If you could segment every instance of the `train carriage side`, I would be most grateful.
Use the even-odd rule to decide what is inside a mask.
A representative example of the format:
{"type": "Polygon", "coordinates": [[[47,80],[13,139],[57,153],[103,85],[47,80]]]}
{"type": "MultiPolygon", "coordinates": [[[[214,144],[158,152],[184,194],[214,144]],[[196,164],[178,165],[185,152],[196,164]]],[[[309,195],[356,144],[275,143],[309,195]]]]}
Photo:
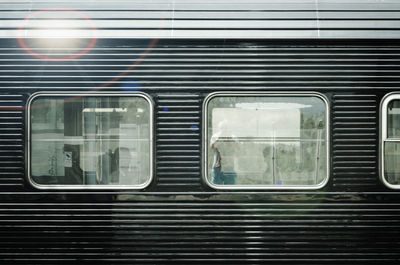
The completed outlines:
{"type": "Polygon", "coordinates": [[[150,2],[124,1],[91,3],[34,1],[28,6],[24,1],[0,2],[0,158],[0,264],[7,264],[227,264],[399,264],[400,206],[400,154],[399,150],[400,112],[400,4],[396,1],[254,1],[250,2],[218,0],[209,2],[159,0],[150,2]]]}

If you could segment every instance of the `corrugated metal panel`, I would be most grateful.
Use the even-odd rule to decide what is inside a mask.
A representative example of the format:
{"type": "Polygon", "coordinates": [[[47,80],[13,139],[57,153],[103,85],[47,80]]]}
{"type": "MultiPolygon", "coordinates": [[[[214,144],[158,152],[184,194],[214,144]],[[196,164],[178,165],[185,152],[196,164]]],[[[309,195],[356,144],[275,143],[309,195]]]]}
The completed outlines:
{"type": "Polygon", "coordinates": [[[335,186],[340,186],[346,190],[364,189],[368,186],[373,186],[377,184],[378,174],[378,128],[379,124],[378,119],[378,103],[376,95],[366,94],[337,94],[333,96],[332,118],[333,120],[333,182],[335,186]]]}
{"type": "MultiPolygon", "coordinates": [[[[19,47],[16,40],[6,39],[0,45],[0,88],[7,92],[11,89],[28,94],[44,90],[115,90],[124,91],[139,90],[150,94],[156,102],[156,176],[154,189],[196,191],[204,189],[201,173],[201,102],[208,93],[216,91],[277,91],[317,91],[337,94],[332,98],[333,144],[333,184],[332,191],[357,190],[369,191],[377,189],[377,147],[378,129],[377,108],[380,95],[375,93],[379,90],[400,87],[400,46],[393,44],[368,45],[359,43],[348,45],[327,42],[313,43],[305,41],[293,46],[287,42],[243,41],[159,41],[155,43],[150,40],[102,40],[94,50],[74,60],[60,61],[50,61],[37,58],[19,47]],[[345,91],[358,91],[355,95],[345,91]],[[363,146],[357,145],[359,140],[363,146]]],[[[18,168],[18,177],[4,176],[10,186],[21,185],[23,168],[18,168]]],[[[12,132],[15,142],[23,143],[22,123],[12,132]]],[[[60,50],[55,50],[47,56],[69,56],[68,52],[60,54],[60,50]]],[[[19,164],[23,161],[19,153],[10,153],[19,164]]],[[[22,122],[22,112],[18,112],[18,120],[22,122]]],[[[34,46],[36,52],[46,51],[34,46]]],[[[18,101],[19,107],[24,102],[18,101]]]]}
{"type": "Polygon", "coordinates": [[[18,190],[23,187],[24,179],[24,136],[23,99],[22,95],[14,94],[15,95],[3,94],[0,97],[0,190],[18,190]]]}
{"type": "Polygon", "coordinates": [[[347,202],[318,204],[311,203],[219,202],[206,201],[200,202],[176,201],[172,202],[167,199],[162,201],[117,203],[7,203],[0,206],[0,259],[3,264],[177,264],[264,264],[268,262],[274,264],[397,264],[399,260],[399,248],[396,237],[399,233],[400,216],[398,210],[399,204],[383,203],[369,203],[359,204],[347,202]]]}
{"type": "MultiPolygon", "coordinates": [[[[380,186],[377,174],[378,105],[382,94],[400,88],[400,46],[398,42],[356,42],[260,40],[196,40],[100,39],[90,52],[73,60],[45,60],[32,56],[32,51],[52,57],[67,57],[80,51],[84,47],[49,48],[29,43],[30,52],[20,47],[15,39],[1,39],[0,49],[0,264],[27,265],[82,264],[268,264],[400,264],[399,239],[400,232],[399,193],[380,186]],[[93,90],[142,91],[151,95],[155,101],[156,165],[155,183],[143,191],[73,191],[65,192],[24,189],[24,146],[23,108],[26,96],[40,90],[93,90]],[[314,191],[279,191],[219,192],[201,185],[201,106],[204,97],[212,91],[318,91],[326,94],[332,101],[332,178],[325,189],[314,191]]],[[[0,2],[0,36],[13,36],[21,20],[36,11],[51,8],[76,9],[96,23],[98,37],[106,37],[111,34],[120,37],[178,38],[190,36],[198,38],[327,38],[399,38],[399,1],[299,1],[226,1],[105,1],[88,2],[73,1],[17,1],[0,2]]],[[[55,12],[40,12],[43,16],[54,17],[55,12]]],[[[81,32],[92,38],[93,31],[81,32]]],[[[81,39],[84,44],[91,40],[81,39]]]]}
{"type": "Polygon", "coordinates": [[[184,0],[126,1],[48,1],[44,0],[36,1],[0,1],[0,37],[53,37],[58,36],[81,37],[114,38],[314,38],[400,38],[400,3],[395,0],[388,1],[342,0],[254,0],[250,1],[238,0],[216,0],[212,1],[184,0]],[[59,29],[69,29],[64,31],[59,29]]]}
{"type": "MultiPolygon", "coordinates": [[[[11,143],[19,143],[24,140],[22,123],[24,98],[35,91],[46,90],[87,90],[142,91],[151,95],[155,102],[156,146],[156,182],[144,191],[39,191],[31,189],[19,190],[23,176],[10,181],[11,187],[0,185],[0,264],[27,265],[63,264],[67,265],[100,264],[108,265],[137,264],[321,264],[396,264],[400,262],[398,235],[400,235],[399,192],[379,188],[376,172],[377,162],[377,107],[382,94],[400,87],[400,47],[397,43],[379,44],[318,42],[274,43],[263,41],[202,42],[160,41],[154,46],[151,41],[123,40],[101,40],[93,51],[75,60],[51,61],[36,58],[20,48],[15,40],[4,39],[0,44],[0,101],[7,106],[0,109],[0,139],[9,139],[1,134],[1,128],[12,129],[11,143]],[[326,94],[332,102],[333,178],[324,190],[310,191],[275,191],[221,192],[212,190],[201,184],[201,108],[203,98],[211,91],[268,91],[318,91],[326,94]],[[1,126],[3,112],[8,122],[19,122],[19,127],[1,126]],[[6,112],[10,107],[17,107],[16,121],[6,112]],[[363,147],[357,146],[358,141],[364,143],[363,147]]],[[[9,160],[23,163],[22,156],[4,149],[11,156],[9,160]]]]}
{"type": "MultiPolygon", "coordinates": [[[[205,90],[210,91],[221,89],[271,89],[278,88],[315,90],[317,88],[348,89],[384,88],[400,86],[399,66],[400,58],[400,47],[396,45],[349,45],[300,43],[292,46],[286,42],[271,44],[267,41],[225,41],[208,42],[204,41],[159,41],[149,48],[151,41],[123,40],[103,40],[89,53],[73,60],[61,61],[44,60],[33,56],[20,47],[14,39],[2,41],[0,52],[0,87],[7,88],[23,87],[34,88],[48,87],[52,89],[89,87],[95,89],[130,87],[152,88],[167,91],[178,88],[193,91],[205,90]]],[[[37,43],[31,47],[33,51],[53,57],[66,57],[80,50],[44,49],[37,43]]]]}
{"type": "Polygon", "coordinates": [[[200,115],[201,111],[200,98],[198,93],[185,94],[185,93],[170,93],[166,94],[161,94],[157,95],[156,132],[157,145],[156,156],[157,184],[163,188],[171,187],[175,189],[178,187],[185,190],[189,189],[198,188],[201,184],[201,132],[200,115]]]}

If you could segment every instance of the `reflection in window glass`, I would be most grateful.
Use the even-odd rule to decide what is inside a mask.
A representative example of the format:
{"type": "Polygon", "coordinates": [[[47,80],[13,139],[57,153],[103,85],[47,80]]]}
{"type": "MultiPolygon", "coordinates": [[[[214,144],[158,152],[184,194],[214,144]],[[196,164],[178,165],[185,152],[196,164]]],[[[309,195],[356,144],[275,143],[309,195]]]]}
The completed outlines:
{"type": "Polygon", "coordinates": [[[400,100],[393,100],[388,103],[387,116],[387,131],[388,135],[386,135],[390,138],[400,138],[400,100]]]}
{"type": "Polygon", "coordinates": [[[396,185],[400,184],[400,142],[391,142],[389,141],[384,144],[384,153],[385,157],[384,164],[385,177],[387,182],[391,184],[396,185]]]}
{"type": "Polygon", "coordinates": [[[323,184],[327,177],[327,136],[326,103],[318,96],[289,96],[267,95],[249,96],[241,95],[235,96],[221,95],[212,97],[207,104],[207,178],[210,183],[216,185],[257,186],[317,186],[323,184]]]}
{"type": "Polygon", "coordinates": [[[34,182],[41,185],[122,185],[133,186],[146,184],[150,178],[150,104],[145,98],[137,96],[79,96],[73,97],[51,96],[40,96],[35,99],[30,106],[31,130],[31,177],[34,182]]]}
{"type": "MultiPolygon", "coordinates": [[[[385,179],[389,184],[394,185],[400,185],[400,141],[399,143],[400,135],[400,99],[394,99],[389,101],[388,101],[386,109],[386,130],[387,134],[383,136],[383,147],[384,159],[383,168],[384,172],[383,175],[385,179]]],[[[394,95],[393,97],[399,97],[394,95]]]]}

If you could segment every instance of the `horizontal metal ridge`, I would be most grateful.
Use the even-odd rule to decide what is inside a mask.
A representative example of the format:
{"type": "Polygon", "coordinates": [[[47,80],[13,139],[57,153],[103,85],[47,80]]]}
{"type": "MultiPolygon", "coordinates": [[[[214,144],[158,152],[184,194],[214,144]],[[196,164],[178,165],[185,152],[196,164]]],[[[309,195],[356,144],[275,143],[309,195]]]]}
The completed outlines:
{"type": "MultiPolygon", "coordinates": [[[[156,69],[143,70],[137,69],[124,71],[128,73],[141,74],[144,76],[149,77],[153,76],[152,74],[158,73],[160,76],[168,74],[174,75],[178,74],[192,76],[188,74],[198,73],[200,75],[207,74],[207,76],[227,76],[235,74],[255,74],[262,74],[268,76],[281,76],[286,73],[289,76],[298,76],[301,74],[314,73],[305,76],[314,77],[317,73],[323,77],[330,76],[336,76],[365,77],[395,78],[393,74],[400,73],[400,65],[398,70],[377,69],[373,70],[344,70],[339,68],[323,70],[319,69],[295,70],[294,69],[290,70],[276,69],[272,65],[270,69],[260,66],[260,70],[250,70],[242,69],[238,70],[229,68],[224,69],[220,66],[214,69],[210,69],[208,64],[198,68],[204,67],[208,69],[188,69],[188,66],[182,66],[183,69],[173,69],[171,64],[167,69],[156,69]],[[381,73],[380,75],[376,75],[376,73],[381,73]]],[[[55,77],[73,77],[81,73],[83,69],[67,70],[57,70],[43,69],[41,70],[24,71],[23,77],[34,77],[38,73],[47,74],[42,77],[54,78],[55,77]],[[63,75],[47,75],[53,73],[63,73],[63,75]]],[[[93,74],[86,77],[90,77],[106,77],[110,77],[103,74],[104,72],[111,73],[115,72],[120,74],[121,70],[92,70],[88,69],[84,71],[93,74]]],[[[12,72],[14,75],[4,75],[4,77],[8,77],[21,76],[21,70],[0,70],[5,73],[12,72]]],[[[308,68],[313,68],[318,66],[311,66],[308,68]]],[[[155,65],[152,67],[156,68],[159,66],[155,65]]],[[[249,66],[241,66],[244,68],[249,66]]]]}
{"type": "Polygon", "coordinates": [[[255,201],[251,199],[242,200],[238,202],[230,200],[225,200],[219,201],[215,200],[197,201],[183,197],[177,201],[175,197],[167,201],[161,193],[160,197],[155,197],[154,200],[138,200],[116,201],[61,201],[63,202],[45,201],[36,202],[30,201],[5,201],[0,205],[0,209],[4,209],[8,211],[19,211],[19,209],[26,211],[38,209],[43,210],[50,211],[63,209],[67,211],[72,209],[94,211],[99,208],[102,211],[124,209],[131,211],[138,211],[140,208],[144,211],[153,211],[149,208],[156,208],[162,211],[168,211],[169,208],[179,211],[184,211],[190,209],[197,209],[200,211],[206,210],[213,211],[220,211],[220,207],[228,211],[246,211],[253,208],[257,211],[261,209],[275,209],[282,212],[286,209],[291,209],[294,211],[308,210],[313,211],[331,211],[328,209],[334,209],[341,211],[362,209],[368,211],[370,210],[379,211],[389,210],[400,211],[400,201],[354,201],[350,200],[340,201],[331,201],[321,204],[318,200],[314,202],[296,201],[271,201],[266,199],[255,201]]]}
{"type": "Polygon", "coordinates": [[[157,155],[158,153],[161,158],[162,156],[169,157],[172,153],[172,155],[177,153],[180,154],[182,155],[180,156],[185,156],[189,154],[198,154],[199,150],[197,149],[181,149],[176,148],[176,149],[161,150],[157,150],[157,155]]]}
{"type": "Polygon", "coordinates": [[[375,116],[358,116],[356,117],[354,116],[337,115],[334,117],[332,117],[333,120],[336,125],[348,123],[346,124],[352,124],[352,121],[357,122],[364,122],[366,121],[371,122],[374,124],[376,124],[377,117],[375,116]]]}
{"type": "MultiPolygon", "coordinates": [[[[320,30],[339,29],[355,29],[359,30],[368,29],[393,29],[395,30],[400,28],[400,19],[375,19],[356,20],[354,24],[350,24],[351,20],[341,18],[332,20],[328,19],[324,19],[317,22],[316,18],[310,19],[271,19],[267,18],[259,19],[252,18],[247,20],[243,19],[231,19],[225,20],[220,18],[200,19],[193,18],[189,19],[138,19],[132,18],[130,19],[99,19],[93,20],[97,30],[107,30],[111,29],[126,30],[144,29],[179,30],[183,29],[202,30],[206,29],[211,30],[223,30],[232,29],[241,30],[258,29],[269,30],[280,29],[284,30],[297,29],[316,29],[318,26],[320,30]]],[[[73,19],[48,19],[43,17],[39,19],[32,19],[24,25],[24,30],[36,30],[65,29],[68,22],[74,21],[69,25],[68,29],[77,30],[89,30],[93,27],[86,21],[79,18],[73,19]]],[[[7,19],[0,29],[13,30],[18,30],[21,26],[21,19],[7,19]]]]}
{"type": "Polygon", "coordinates": [[[374,162],[376,158],[376,156],[374,155],[369,155],[363,154],[363,152],[360,153],[364,155],[362,156],[358,155],[355,153],[352,155],[336,155],[335,158],[336,163],[338,163],[338,161],[348,161],[348,159],[353,159],[361,161],[365,160],[366,161],[370,162],[374,162]]]}
{"type": "MultiPolygon", "coordinates": [[[[154,47],[137,45],[129,48],[114,48],[100,47],[91,49],[91,53],[86,55],[94,59],[99,56],[106,57],[113,57],[140,56],[147,51],[151,51],[151,54],[146,54],[146,56],[153,57],[169,57],[173,56],[178,58],[185,57],[218,57],[223,55],[228,57],[278,57],[287,56],[291,58],[299,57],[302,55],[310,57],[320,57],[331,58],[336,57],[344,59],[349,57],[376,58],[396,58],[400,56],[400,49],[394,45],[393,46],[370,48],[366,45],[361,47],[355,51],[354,48],[342,48],[339,45],[331,48],[326,45],[322,45],[311,50],[302,45],[294,46],[286,45],[282,47],[275,45],[270,47],[266,46],[259,46],[249,43],[250,46],[236,47],[232,45],[221,47],[215,46],[199,45],[196,47],[180,46],[178,45],[170,47],[154,47]]],[[[52,55],[68,55],[72,52],[79,52],[83,48],[44,48],[33,42],[30,50],[34,51],[38,53],[47,52],[52,55]]],[[[20,56],[28,56],[25,48],[13,47],[7,48],[0,48],[1,56],[14,58],[20,56]]]]}
{"type": "MultiPolygon", "coordinates": [[[[295,45],[286,42],[282,45],[277,45],[276,42],[272,42],[270,46],[259,46],[256,41],[247,43],[250,45],[242,45],[237,47],[230,42],[225,42],[224,47],[208,43],[195,41],[198,45],[195,46],[189,45],[157,46],[151,47],[151,50],[158,51],[163,51],[167,54],[167,51],[175,52],[194,51],[200,52],[205,48],[209,51],[225,51],[234,52],[249,51],[254,54],[257,51],[263,52],[266,51],[276,51],[279,53],[284,53],[288,51],[294,51],[309,52],[309,47],[303,43],[299,43],[295,45]]],[[[367,54],[370,52],[373,54],[387,54],[387,52],[400,52],[400,48],[395,44],[388,44],[384,42],[378,46],[374,43],[366,42],[359,47],[360,43],[356,46],[348,46],[342,43],[334,46],[322,43],[322,44],[312,48],[314,53],[322,52],[329,53],[329,51],[335,52],[339,51],[343,53],[367,54]]],[[[92,47],[92,50],[99,53],[103,52],[112,51],[116,54],[135,51],[143,51],[149,48],[148,42],[138,42],[133,46],[125,46],[121,45],[92,47]]],[[[0,50],[3,53],[7,53],[7,51],[19,52],[23,52],[24,48],[17,46],[9,46],[1,45],[0,50]]],[[[52,48],[53,51],[78,51],[82,48],[74,47],[70,47],[66,48],[61,46],[52,48]]],[[[50,49],[38,45],[31,48],[34,51],[46,51],[50,49]]]]}
{"type": "MultiPolygon", "coordinates": [[[[400,76],[336,76],[330,75],[326,76],[322,75],[262,75],[236,75],[232,74],[228,75],[168,75],[165,73],[162,75],[131,75],[128,77],[119,78],[123,82],[115,82],[118,83],[123,83],[124,80],[129,78],[140,79],[137,83],[143,83],[148,82],[157,83],[171,83],[175,82],[190,83],[194,83],[194,80],[204,80],[208,83],[220,83],[227,80],[243,83],[257,82],[261,83],[276,82],[283,80],[288,83],[298,80],[301,82],[306,82],[306,80],[310,80],[315,83],[319,81],[322,82],[331,81],[337,83],[345,83],[347,79],[352,82],[363,81],[369,81],[371,83],[400,83],[400,76]]],[[[106,83],[102,80],[112,79],[114,76],[42,76],[23,76],[21,75],[9,76],[4,75],[0,77],[0,81],[5,82],[9,82],[24,83],[28,82],[37,83],[63,83],[58,80],[64,80],[65,83],[85,83],[89,79],[93,80],[92,83],[106,83]],[[101,81],[96,81],[97,79],[101,81]]],[[[11,103],[9,103],[8,107],[17,107],[11,103]]],[[[346,109],[350,107],[345,106],[341,109],[346,109]]]]}
{"type": "MultiPolygon", "coordinates": [[[[343,58],[336,58],[332,56],[328,56],[324,58],[321,56],[307,57],[303,55],[291,56],[287,56],[283,55],[279,57],[275,57],[271,55],[265,56],[236,56],[217,58],[222,56],[214,56],[209,58],[201,56],[192,58],[188,58],[190,54],[189,54],[181,58],[168,57],[164,58],[155,58],[151,56],[144,61],[149,62],[163,63],[167,62],[190,63],[196,62],[198,63],[205,62],[210,62],[214,63],[219,62],[235,62],[243,64],[244,63],[286,63],[290,62],[311,63],[321,63],[325,62],[343,63],[347,62],[353,64],[356,62],[360,63],[364,62],[371,63],[379,61],[380,62],[393,64],[399,61],[399,58],[387,56],[379,56],[362,58],[361,56],[354,56],[354,58],[348,58],[352,56],[344,55],[343,58]]],[[[132,62],[133,59],[124,57],[122,58],[106,58],[102,59],[97,57],[90,58],[86,57],[74,59],[74,62],[79,63],[95,63],[99,60],[105,64],[108,62],[117,63],[132,62]]],[[[24,54],[23,58],[0,58],[0,62],[4,63],[7,62],[14,64],[20,62],[41,62],[43,59],[31,57],[24,54]]],[[[70,53],[66,55],[72,55],[70,53]]]]}
{"type": "MultiPolygon", "coordinates": [[[[151,72],[153,69],[162,70],[166,68],[171,69],[180,69],[190,71],[189,68],[199,69],[206,68],[233,70],[238,68],[245,72],[246,69],[259,68],[263,70],[282,72],[289,71],[303,72],[312,71],[329,71],[333,69],[337,71],[342,71],[345,73],[353,71],[358,72],[383,72],[385,71],[394,72],[400,69],[399,65],[395,63],[387,63],[382,60],[380,65],[373,65],[360,61],[357,63],[349,61],[345,61],[333,64],[328,64],[323,62],[301,63],[287,60],[287,63],[265,62],[252,62],[246,63],[238,62],[221,64],[214,62],[209,62],[205,61],[200,63],[195,64],[186,62],[170,64],[154,62],[154,63],[146,61],[146,64],[138,64],[134,70],[127,70],[127,72],[144,71],[148,67],[151,72]],[[292,68],[297,70],[290,70],[292,68]]],[[[94,65],[89,62],[83,61],[80,64],[72,62],[68,64],[55,64],[43,66],[34,62],[30,64],[24,64],[22,60],[21,64],[9,63],[0,65],[0,69],[5,72],[20,72],[24,69],[27,73],[42,72],[79,72],[83,69],[95,72],[119,72],[121,67],[126,67],[129,63],[114,64],[109,61],[98,63],[94,65]],[[34,70],[41,66],[42,70],[34,70]],[[79,65],[80,69],[76,69],[79,65]]]]}
{"type": "MultiPolygon", "coordinates": [[[[197,10],[193,11],[187,10],[180,10],[177,12],[165,10],[105,10],[91,10],[84,11],[88,16],[94,20],[107,18],[139,20],[158,19],[173,19],[177,20],[188,19],[200,19],[205,20],[214,19],[237,20],[250,20],[263,19],[267,20],[282,19],[294,20],[303,19],[315,19],[318,14],[313,10],[270,10],[247,10],[227,11],[221,10],[212,12],[204,10],[197,10]]],[[[353,9],[352,12],[338,12],[334,10],[321,10],[318,15],[320,20],[329,19],[378,19],[382,20],[387,19],[398,19],[400,12],[395,10],[357,10],[353,9]]],[[[2,19],[23,19],[29,15],[30,11],[22,9],[11,12],[1,8],[0,12],[2,19]]],[[[60,17],[63,18],[62,13],[60,17]]]]}
{"type": "MultiPolygon", "coordinates": [[[[240,89],[239,85],[257,89],[261,89],[267,86],[274,87],[283,87],[289,89],[299,89],[300,85],[311,89],[315,89],[315,87],[322,87],[326,88],[331,87],[341,86],[342,89],[349,85],[349,81],[344,80],[340,81],[330,80],[321,80],[317,81],[304,79],[299,81],[295,79],[290,81],[275,80],[271,81],[265,80],[251,80],[247,81],[241,80],[232,80],[228,79],[224,80],[216,79],[212,81],[206,80],[202,80],[201,83],[209,86],[205,88],[211,89],[211,87],[216,88],[234,89],[236,90],[240,89]]],[[[72,89],[86,87],[84,88],[102,87],[109,82],[107,81],[84,81],[80,80],[72,81],[58,81],[10,80],[9,81],[0,83],[6,86],[0,86],[0,88],[7,88],[13,83],[13,87],[20,85],[26,87],[31,87],[45,89],[52,88],[53,90],[63,88],[72,89]]],[[[164,89],[179,88],[184,87],[194,90],[198,88],[199,81],[175,80],[141,80],[140,85],[148,87],[155,87],[161,90],[160,86],[165,87],[164,89]]],[[[356,82],[349,80],[355,85],[347,87],[351,89],[361,89],[381,87],[397,87],[400,83],[400,81],[388,81],[382,80],[360,81],[356,82]]],[[[114,88],[119,88],[127,81],[113,81],[110,83],[114,84],[114,88]]]]}

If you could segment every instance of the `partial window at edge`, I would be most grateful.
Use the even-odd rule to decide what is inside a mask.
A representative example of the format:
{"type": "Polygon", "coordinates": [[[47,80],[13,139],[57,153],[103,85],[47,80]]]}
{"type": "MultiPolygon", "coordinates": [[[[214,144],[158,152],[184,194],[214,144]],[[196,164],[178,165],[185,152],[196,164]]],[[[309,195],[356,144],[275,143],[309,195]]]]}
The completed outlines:
{"type": "Polygon", "coordinates": [[[219,93],[210,96],[205,103],[206,114],[205,118],[206,126],[205,136],[206,142],[206,157],[205,161],[207,182],[213,187],[221,188],[318,188],[324,185],[328,178],[328,125],[327,102],[323,97],[316,94],[301,94],[297,95],[281,94],[227,94],[219,93]]]}
{"type": "Polygon", "coordinates": [[[141,187],[147,185],[151,178],[152,165],[151,148],[151,109],[150,100],[141,95],[74,95],[70,96],[54,94],[50,95],[45,94],[34,97],[30,104],[30,177],[35,185],[47,187],[57,186],[84,187],[109,187],[113,186],[128,187],[141,187]]]}
{"type": "Polygon", "coordinates": [[[388,186],[392,188],[400,188],[400,94],[391,94],[385,98],[382,104],[381,117],[382,118],[381,147],[382,152],[381,155],[381,171],[381,177],[384,183],[388,186]]]}

